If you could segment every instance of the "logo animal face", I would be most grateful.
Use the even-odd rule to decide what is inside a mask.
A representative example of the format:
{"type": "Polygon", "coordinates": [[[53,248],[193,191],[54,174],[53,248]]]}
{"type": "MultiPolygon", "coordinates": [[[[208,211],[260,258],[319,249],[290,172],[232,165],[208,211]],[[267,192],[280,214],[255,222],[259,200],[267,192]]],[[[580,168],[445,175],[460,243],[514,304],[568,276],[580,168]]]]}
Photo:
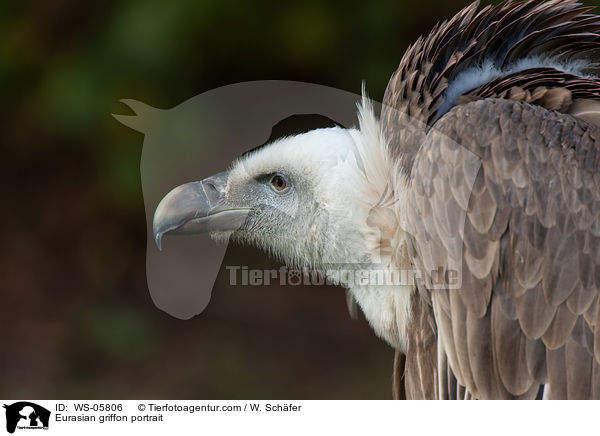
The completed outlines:
{"type": "Polygon", "coordinates": [[[17,402],[10,405],[4,405],[6,417],[6,428],[8,433],[14,433],[17,428],[17,426],[27,428],[48,428],[51,412],[45,408],[34,403],[22,401],[23,402],[17,402]]]}

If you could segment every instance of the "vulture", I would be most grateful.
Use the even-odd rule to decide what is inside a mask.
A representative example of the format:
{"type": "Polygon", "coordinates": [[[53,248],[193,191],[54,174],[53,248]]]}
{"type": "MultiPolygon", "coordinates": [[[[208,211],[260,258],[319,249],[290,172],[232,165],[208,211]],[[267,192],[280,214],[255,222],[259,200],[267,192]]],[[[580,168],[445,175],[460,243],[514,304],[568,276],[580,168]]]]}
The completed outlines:
{"type": "Polygon", "coordinates": [[[346,289],[349,300],[359,306],[375,333],[395,349],[393,397],[411,399],[600,399],[600,119],[600,18],[573,0],[527,1],[480,7],[475,2],[409,46],[388,84],[379,115],[365,93],[357,105],[358,126],[321,128],[279,139],[241,156],[227,171],[173,188],[157,206],[152,226],[159,249],[164,234],[209,233],[216,241],[234,241],[255,245],[291,266],[318,271],[346,289]],[[367,272],[368,280],[356,280],[355,271],[367,272]],[[378,280],[380,271],[400,280],[378,280]]]}

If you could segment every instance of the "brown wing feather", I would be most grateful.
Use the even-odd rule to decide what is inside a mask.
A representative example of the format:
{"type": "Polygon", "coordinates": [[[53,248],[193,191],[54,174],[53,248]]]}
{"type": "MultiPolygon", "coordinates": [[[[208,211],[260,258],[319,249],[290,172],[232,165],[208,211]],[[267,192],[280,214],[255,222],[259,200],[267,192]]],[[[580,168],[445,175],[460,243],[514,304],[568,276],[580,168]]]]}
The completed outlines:
{"type": "Polygon", "coordinates": [[[406,399],[425,399],[438,397],[438,391],[437,380],[435,375],[438,367],[437,358],[437,330],[431,306],[417,294],[411,298],[412,309],[411,330],[415,333],[409,336],[406,353],[405,376],[406,399]]]}
{"type": "Polygon", "coordinates": [[[600,147],[600,129],[570,116],[525,103],[495,99],[485,99],[456,107],[437,122],[416,156],[412,170],[412,208],[409,212],[409,226],[413,238],[415,265],[428,272],[440,266],[462,265],[462,285],[460,290],[431,290],[430,295],[444,357],[457,381],[477,398],[536,398],[541,383],[549,383],[551,398],[598,398],[600,354],[600,273],[600,147]],[[472,195],[465,210],[464,186],[441,189],[454,183],[467,184],[473,182],[472,195]],[[473,161],[467,154],[475,156],[480,165],[473,177],[473,161]],[[458,248],[452,243],[457,236],[462,243],[458,248]]]}

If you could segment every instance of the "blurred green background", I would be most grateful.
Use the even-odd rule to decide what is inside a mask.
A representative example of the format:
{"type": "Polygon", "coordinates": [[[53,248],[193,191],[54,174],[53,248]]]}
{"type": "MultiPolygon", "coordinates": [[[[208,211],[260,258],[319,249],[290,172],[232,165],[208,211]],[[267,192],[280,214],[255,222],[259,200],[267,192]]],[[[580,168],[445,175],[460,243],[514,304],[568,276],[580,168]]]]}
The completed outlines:
{"type": "MultiPolygon", "coordinates": [[[[0,109],[3,201],[0,271],[0,398],[391,398],[392,350],[372,333],[363,318],[353,322],[347,313],[343,289],[290,287],[239,288],[226,285],[227,271],[222,272],[208,309],[189,322],[171,318],[153,305],[146,287],[145,268],[146,231],[139,168],[143,136],[119,124],[110,113],[130,113],[118,100],[129,97],[165,109],[213,88],[241,81],[272,79],[306,81],[359,93],[364,79],[371,96],[380,102],[388,79],[411,41],[467,4],[462,0],[316,2],[166,1],[93,1],[55,0],[51,2],[3,2],[0,8],[0,87],[5,104],[0,109]]],[[[274,263],[251,249],[229,249],[231,262],[271,267],[274,263]]]]}

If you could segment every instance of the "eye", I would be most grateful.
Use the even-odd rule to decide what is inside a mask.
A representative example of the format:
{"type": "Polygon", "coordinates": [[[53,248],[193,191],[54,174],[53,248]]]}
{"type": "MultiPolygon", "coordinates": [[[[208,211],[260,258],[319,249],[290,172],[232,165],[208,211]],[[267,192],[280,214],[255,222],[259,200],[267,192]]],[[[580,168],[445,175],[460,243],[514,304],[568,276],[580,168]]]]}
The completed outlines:
{"type": "Polygon", "coordinates": [[[272,188],[272,189],[279,193],[283,193],[288,191],[289,189],[289,184],[287,180],[284,175],[278,174],[274,174],[270,181],[270,184],[272,188]]]}

